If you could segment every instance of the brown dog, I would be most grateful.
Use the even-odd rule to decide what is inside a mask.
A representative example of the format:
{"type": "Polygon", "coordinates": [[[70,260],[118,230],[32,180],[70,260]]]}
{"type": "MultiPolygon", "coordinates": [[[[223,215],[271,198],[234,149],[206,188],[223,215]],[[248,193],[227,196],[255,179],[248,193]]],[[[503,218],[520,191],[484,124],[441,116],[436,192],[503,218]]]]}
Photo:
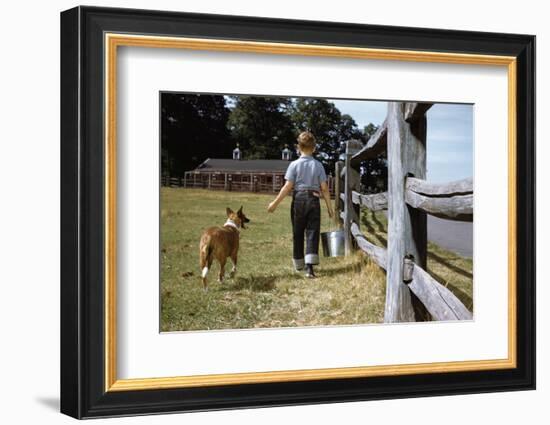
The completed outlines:
{"type": "Polygon", "coordinates": [[[225,265],[228,257],[232,259],[233,267],[230,275],[231,279],[235,274],[237,269],[237,260],[239,245],[239,228],[245,228],[244,224],[250,221],[244,214],[241,207],[236,213],[229,208],[226,208],[227,220],[223,227],[211,227],[205,230],[201,237],[200,244],[199,261],[202,272],[202,282],[205,290],[207,287],[207,281],[206,277],[214,259],[220,263],[219,282],[222,282],[225,274],[225,265]]]}

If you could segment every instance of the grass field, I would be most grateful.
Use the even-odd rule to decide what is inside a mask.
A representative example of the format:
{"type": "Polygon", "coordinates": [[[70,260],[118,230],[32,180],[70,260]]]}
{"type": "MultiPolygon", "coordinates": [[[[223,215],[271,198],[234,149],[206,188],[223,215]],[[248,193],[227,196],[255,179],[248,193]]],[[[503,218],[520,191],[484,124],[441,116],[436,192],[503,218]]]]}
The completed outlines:
{"type": "MultiPolygon", "coordinates": [[[[382,322],[385,297],[385,273],[359,252],[347,258],[322,258],[317,271],[318,279],[309,280],[293,270],[291,258],[292,244],[289,209],[291,199],[286,199],[273,214],[267,214],[266,208],[273,195],[174,188],[161,188],[161,331],[258,328],[377,323],[382,322]],[[198,260],[200,234],[204,228],[225,223],[225,207],[236,209],[242,206],[251,221],[247,229],[241,230],[238,273],[232,280],[228,278],[221,284],[217,282],[218,265],[215,261],[209,275],[209,291],[202,290],[198,260]]],[[[446,284],[469,308],[472,303],[472,262],[430,244],[429,270],[441,283],[446,284]]],[[[383,215],[363,212],[362,227],[370,240],[380,245],[385,245],[385,219],[383,215]]],[[[329,220],[323,205],[322,230],[329,230],[329,220]]]]}

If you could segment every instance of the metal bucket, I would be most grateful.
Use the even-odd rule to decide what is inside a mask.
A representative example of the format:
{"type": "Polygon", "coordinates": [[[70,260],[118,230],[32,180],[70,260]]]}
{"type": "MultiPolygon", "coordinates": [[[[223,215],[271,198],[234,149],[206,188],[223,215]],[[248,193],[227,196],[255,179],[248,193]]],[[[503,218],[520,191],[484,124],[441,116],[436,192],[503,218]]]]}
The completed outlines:
{"type": "Polygon", "coordinates": [[[323,254],[326,257],[331,257],[344,256],[344,233],[343,229],[338,231],[324,232],[321,235],[323,254]]]}

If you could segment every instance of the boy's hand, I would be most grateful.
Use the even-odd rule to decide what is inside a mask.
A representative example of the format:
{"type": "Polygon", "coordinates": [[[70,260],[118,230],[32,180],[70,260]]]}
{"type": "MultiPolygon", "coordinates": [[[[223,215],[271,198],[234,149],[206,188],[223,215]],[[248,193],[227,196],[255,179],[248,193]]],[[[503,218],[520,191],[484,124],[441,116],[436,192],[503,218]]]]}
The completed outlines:
{"type": "Polygon", "coordinates": [[[333,211],[332,209],[328,209],[328,214],[330,219],[332,219],[334,215],[333,211]]]}
{"type": "Polygon", "coordinates": [[[271,202],[268,206],[267,210],[269,213],[273,213],[276,209],[277,205],[274,200],[273,202],[271,202]]]}

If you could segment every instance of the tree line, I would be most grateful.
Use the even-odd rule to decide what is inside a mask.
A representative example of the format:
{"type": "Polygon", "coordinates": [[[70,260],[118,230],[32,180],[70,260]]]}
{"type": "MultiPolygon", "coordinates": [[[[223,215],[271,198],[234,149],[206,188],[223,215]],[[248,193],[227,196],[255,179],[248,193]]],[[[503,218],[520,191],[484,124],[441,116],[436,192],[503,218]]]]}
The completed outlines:
{"type": "MultiPolygon", "coordinates": [[[[161,144],[162,172],[174,176],[182,176],[184,172],[195,168],[207,158],[231,158],[232,150],[238,144],[243,154],[243,159],[280,159],[282,150],[287,145],[293,152],[297,136],[302,131],[311,131],[317,139],[317,159],[323,163],[328,174],[333,172],[335,163],[342,152],[341,142],[352,139],[361,140],[364,144],[377,128],[372,123],[361,129],[350,115],[341,113],[335,104],[324,99],[314,98],[267,97],[253,96],[231,96],[204,94],[161,93],[161,144]]],[[[369,179],[384,175],[385,162],[378,161],[371,164],[363,164],[368,170],[363,175],[364,184],[369,185],[369,179]]]]}

